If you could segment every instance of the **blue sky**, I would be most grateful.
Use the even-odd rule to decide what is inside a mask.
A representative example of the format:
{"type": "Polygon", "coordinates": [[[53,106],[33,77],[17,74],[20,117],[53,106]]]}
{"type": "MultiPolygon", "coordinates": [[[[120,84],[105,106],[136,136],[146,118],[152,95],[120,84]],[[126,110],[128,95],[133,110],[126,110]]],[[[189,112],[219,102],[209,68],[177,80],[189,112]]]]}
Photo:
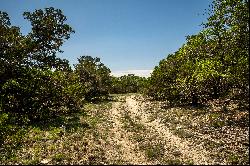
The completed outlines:
{"type": "Polygon", "coordinates": [[[1,0],[0,10],[8,13],[11,19],[12,24],[21,27],[21,31],[25,34],[29,32],[31,27],[28,21],[23,19],[22,14],[25,11],[32,11],[47,7],[53,7],[62,9],[67,18],[67,23],[72,26],[76,33],[72,35],[70,39],[64,43],[62,50],[65,52],[57,56],[68,59],[72,65],[77,63],[77,58],[82,55],[89,55],[95,57],[100,57],[102,62],[114,72],[130,70],[151,70],[158,64],[160,60],[166,57],[170,53],[177,51],[185,42],[185,36],[195,34],[203,28],[199,25],[206,21],[207,15],[203,15],[213,0],[1,0]]]}

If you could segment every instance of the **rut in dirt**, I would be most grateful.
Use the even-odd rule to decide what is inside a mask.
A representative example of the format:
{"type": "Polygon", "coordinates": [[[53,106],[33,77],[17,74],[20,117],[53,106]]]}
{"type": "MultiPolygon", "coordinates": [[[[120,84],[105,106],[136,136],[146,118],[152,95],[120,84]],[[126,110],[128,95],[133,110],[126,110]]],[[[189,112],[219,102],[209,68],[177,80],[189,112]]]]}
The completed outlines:
{"type": "Polygon", "coordinates": [[[171,161],[178,161],[182,163],[186,163],[190,162],[194,164],[213,164],[214,162],[210,159],[207,151],[200,146],[193,147],[193,144],[183,138],[179,138],[179,137],[171,133],[171,131],[163,124],[159,118],[154,119],[150,119],[151,115],[146,111],[148,103],[144,101],[141,96],[139,101],[134,94],[129,96],[127,96],[123,102],[113,102],[112,108],[109,112],[110,119],[113,123],[110,136],[108,140],[112,146],[108,148],[106,153],[108,159],[114,159],[122,161],[123,163],[136,164],[167,164],[171,161]]]}

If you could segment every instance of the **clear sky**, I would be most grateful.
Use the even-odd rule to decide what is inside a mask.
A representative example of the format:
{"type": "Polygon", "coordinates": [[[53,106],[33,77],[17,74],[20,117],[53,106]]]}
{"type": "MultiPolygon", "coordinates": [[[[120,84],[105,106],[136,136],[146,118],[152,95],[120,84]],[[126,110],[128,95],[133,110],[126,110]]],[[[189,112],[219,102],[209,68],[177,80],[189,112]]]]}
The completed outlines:
{"type": "Polygon", "coordinates": [[[61,49],[65,52],[57,56],[68,59],[71,65],[77,63],[77,58],[82,55],[89,55],[95,57],[100,57],[102,62],[114,72],[131,70],[151,70],[158,64],[160,60],[166,57],[170,53],[177,51],[185,42],[185,36],[195,34],[201,30],[201,23],[206,21],[207,15],[203,15],[213,0],[1,0],[0,7],[0,11],[5,11],[9,14],[12,24],[21,27],[22,34],[27,34],[31,28],[30,23],[21,16],[24,11],[33,11],[36,9],[42,9],[46,7],[52,7],[62,9],[67,18],[67,23],[77,32],[68,40],[61,49]]]}

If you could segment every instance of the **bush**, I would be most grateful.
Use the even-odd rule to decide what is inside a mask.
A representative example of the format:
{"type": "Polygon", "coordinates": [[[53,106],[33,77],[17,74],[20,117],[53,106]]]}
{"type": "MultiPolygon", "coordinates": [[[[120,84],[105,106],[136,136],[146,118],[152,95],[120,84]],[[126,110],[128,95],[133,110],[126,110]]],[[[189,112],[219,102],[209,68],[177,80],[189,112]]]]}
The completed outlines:
{"type": "Polygon", "coordinates": [[[153,98],[161,100],[169,100],[170,102],[196,105],[211,99],[225,98],[229,98],[243,101],[247,106],[249,95],[249,12],[248,2],[244,0],[234,0],[230,1],[226,0],[214,0],[212,6],[211,12],[209,17],[207,23],[204,23],[204,29],[196,35],[187,36],[187,42],[176,52],[160,62],[158,66],[156,66],[149,80],[148,89],[145,93],[153,98]]]}

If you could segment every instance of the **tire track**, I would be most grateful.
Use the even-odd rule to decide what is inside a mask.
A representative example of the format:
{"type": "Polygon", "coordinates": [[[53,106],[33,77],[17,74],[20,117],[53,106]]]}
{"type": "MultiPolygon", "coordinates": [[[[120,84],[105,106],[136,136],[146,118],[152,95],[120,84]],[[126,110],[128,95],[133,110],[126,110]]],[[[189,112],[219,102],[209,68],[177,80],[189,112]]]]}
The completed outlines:
{"type": "MultiPolygon", "coordinates": [[[[186,163],[191,160],[195,165],[199,165],[216,164],[209,156],[209,152],[205,150],[202,145],[196,146],[189,141],[184,138],[181,138],[175,135],[162,123],[161,124],[161,119],[157,118],[150,121],[150,113],[146,113],[148,103],[144,101],[139,101],[135,99],[135,95],[131,95],[126,97],[125,102],[114,102],[110,111],[108,115],[110,120],[113,124],[110,130],[110,134],[108,139],[109,145],[106,152],[107,158],[110,161],[120,161],[124,164],[144,164],[162,164],[161,161],[153,161],[146,157],[145,152],[139,148],[138,142],[134,141],[131,141],[131,137],[138,133],[134,132],[130,132],[124,129],[122,119],[125,113],[130,116],[133,121],[141,124],[145,126],[147,132],[143,134],[147,140],[151,135],[156,135],[158,140],[159,138],[164,144],[164,149],[169,149],[164,152],[165,156],[174,156],[175,158],[175,153],[178,152],[177,159],[184,163],[186,163]]],[[[171,160],[171,158],[168,159],[171,160]]]]}
{"type": "MultiPolygon", "coordinates": [[[[214,161],[210,161],[212,160],[207,156],[209,156],[209,152],[208,152],[201,146],[196,146],[194,147],[192,143],[171,133],[171,132],[165,125],[161,123],[161,119],[158,118],[153,120],[154,121],[149,122],[149,117],[150,115],[144,111],[145,109],[146,103],[144,102],[139,102],[134,99],[135,95],[133,95],[126,98],[126,104],[131,115],[133,119],[137,116],[141,117],[139,122],[146,126],[146,128],[150,130],[154,133],[157,133],[167,144],[164,146],[176,147],[181,154],[180,158],[183,160],[187,159],[191,159],[194,163],[199,165],[202,164],[214,164],[214,161]]],[[[167,153],[169,152],[164,152],[167,153]]]]}
{"type": "Polygon", "coordinates": [[[122,128],[121,118],[122,118],[121,112],[124,107],[123,108],[123,103],[119,102],[115,102],[114,104],[113,102],[112,108],[109,115],[110,119],[113,123],[113,124],[110,135],[112,137],[109,137],[108,141],[111,145],[106,152],[107,156],[107,159],[125,162],[127,164],[144,165],[151,164],[139,150],[139,146],[135,144],[129,140],[130,133],[126,131],[122,128]]]}

